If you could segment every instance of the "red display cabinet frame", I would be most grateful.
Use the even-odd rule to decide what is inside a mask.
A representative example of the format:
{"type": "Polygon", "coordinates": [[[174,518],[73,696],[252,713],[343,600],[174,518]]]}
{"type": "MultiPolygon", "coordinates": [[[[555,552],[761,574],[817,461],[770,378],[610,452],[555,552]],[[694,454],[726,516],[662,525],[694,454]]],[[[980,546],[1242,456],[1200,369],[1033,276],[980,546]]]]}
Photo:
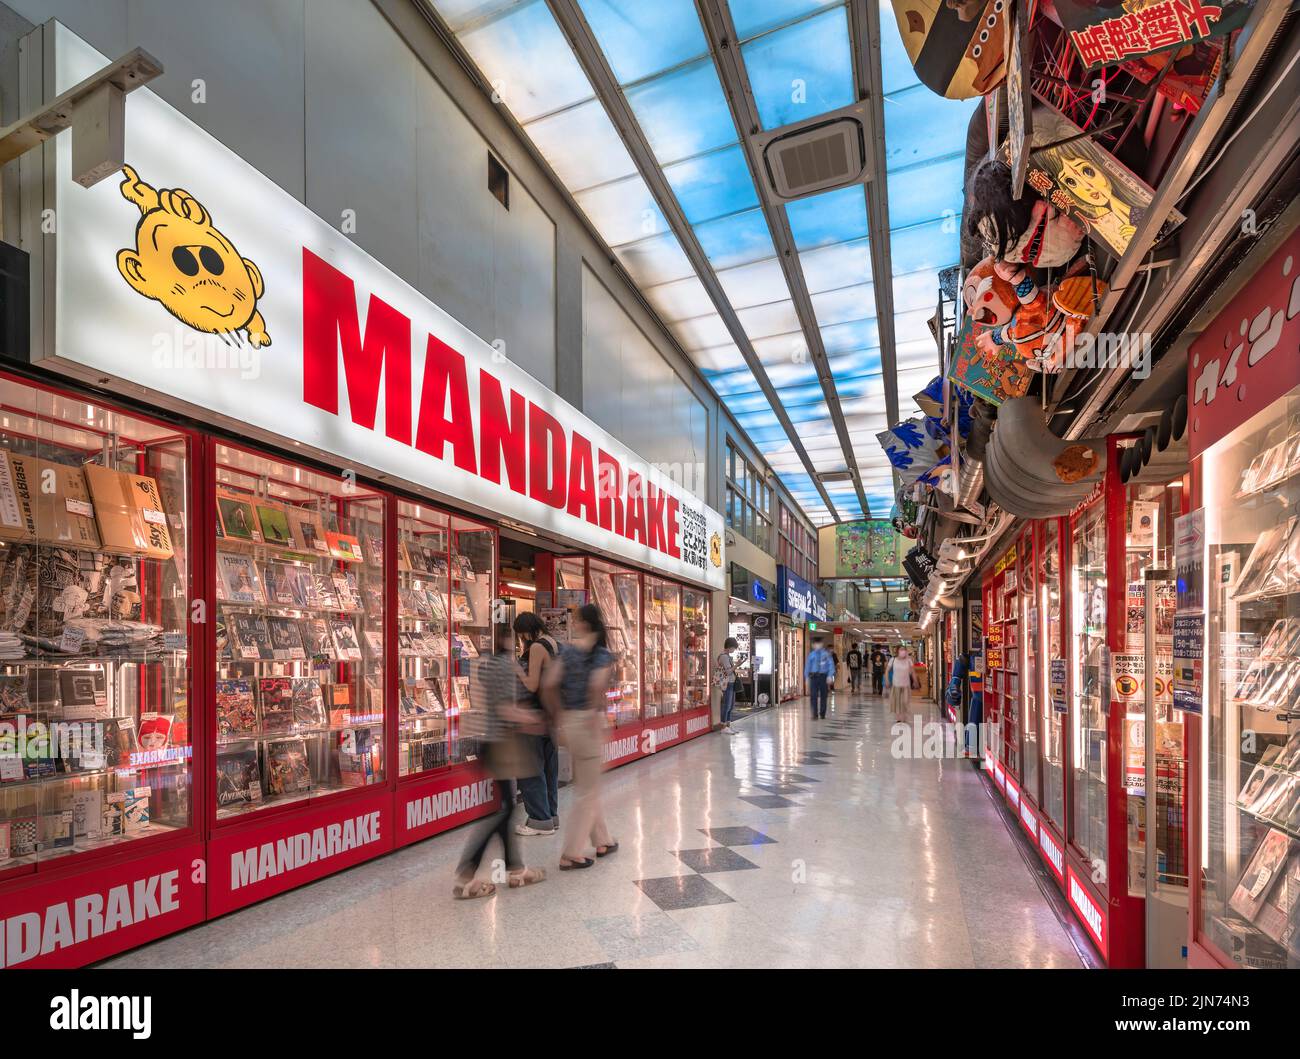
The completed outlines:
{"type": "Polygon", "coordinates": [[[712,666],[711,649],[706,647],[707,659],[705,669],[706,704],[688,709],[685,699],[686,675],[686,625],[684,614],[679,620],[678,643],[679,673],[679,709],[674,713],[652,718],[645,717],[645,591],[647,578],[676,585],[680,591],[683,611],[685,592],[697,592],[703,597],[707,631],[711,633],[713,620],[711,590],[656,573],[650,573],[583,553],[538,555],[536,570],[540,591],[550,591],[558,607],[560,587],[556,567],[558,563],[582,563],[584,599],[597,602],[592,585],[592,562],[615,569],[619,575],[636,577],[640,642],[637,647],[640,702],[636,719],[610,726],[606,735],[604,753],[606,767],[618,767],[712,731],[712,666]]]}
{"type": "MultiPolygon", "coordinates": [[[[209,738],[208,715],[196,705],[195,693],[207,680],[211,664],[203,645],[203,625],[187,621],[188,737],[190,750],[189,823],[170,831],[0,869],[0,920],[7,921],[6,945],[0,955],[0,967],[12,965],[27,968],[80,966],[199,923],[205,917],[204,829],[200,806],[206,803],[208,776],[193,748],[206,746],[209,738]],[[103,922],[101,930],[53,939],[47,923],[60,913],[72,924],[71,911],[80,904],[104,909],[111,890],[124,887],[132,893],[139,884],[158,897],[157,908],[112,927],[103,922]]],[[[81,402],[106,414],[137,420],[167,433],[148,442],[151,446],[178,439],[185,444],[188,469],[185,502],[192,521],[185,534],[187,556],[185,580],[188,606],[201,597],[202,573],[210,563],[206,538],[192,531],[207,510],[199,473],[206,442],[205,436],[119,402],[23,374],[0,369],[0,394],[10,387],[23,387],[52,399],[81,402]]],[[[0,403],[4,435],[19,436],[7,418],[20,416],[54,427],[68,428],[70,423],[40,410],[16,406],[7,392],[0,403]]],[[[108,437],[90,421],[74,424],[77,433],[108,437]]],[[[118,437],[143,450],[144,442],[118,433],[118,437]]],[[[149,473],[149,468],[138,463],[136,473],[149,473]]]]}

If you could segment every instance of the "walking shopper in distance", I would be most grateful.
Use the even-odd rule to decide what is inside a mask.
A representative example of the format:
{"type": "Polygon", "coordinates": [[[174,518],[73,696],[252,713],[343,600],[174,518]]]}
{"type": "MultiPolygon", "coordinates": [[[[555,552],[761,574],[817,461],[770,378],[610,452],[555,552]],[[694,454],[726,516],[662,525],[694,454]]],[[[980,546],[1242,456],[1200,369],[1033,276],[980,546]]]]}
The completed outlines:
{"type": "Polygon", "coordinates": [[[888,658],[883,648],[878,644],[874,644],[871,653],[871,661],[873,693],[877,695],[883,694],[884,679],[888,658]]]}
{"type": "Polygon", "coordinates": [[[863,656],[858,643],[853,643],[846,655],[845,660],[847,664],[851,691],[855,693],[859,690],[863,665],[863,656]]]}
{"type": "Polygon", "coordinates": [[[569,811],[560,870],[591,868],[595,861],[586,852],[594,845],[596,858],[616,853],[619,844],[611,837],[604,816],[601,796],[604,736],[607,725],[606,705],[615,659],[607,646],[606,627],[600,611],[594,604],[586,604],[577,609],[571,627],[571,643],[562,645],[559,654],[544,676],[543,700],[558,718],[561,741],[569,749],[573,765],[574,802],[569,811]]]}
{"type": "MultiPolygon", "coordinates": [[[[527,819],[516,827],[516,833],[522,836],[554,835],[558,829],[558,749],[547,724],[547,731],[528,737],[534,741],[540,768],[538,775],[520,778],[519,784],[527,819]]],[[[521,662],[524,672],[522,679],[530,698],[524,705],[544,714],[540,691],[545,673],[557,654],[558,645],[536,613],[526,612],[515,617],[513,628],[521,643],[521,662]]]]}
{"type": "Polygon", "coordinates": [[[805,665],[805,676],[809,687],[810,701],[813,719],[825,718],[827,709],[830,685],[834,680],[836,667],[833,655],[825,648],[821,639],[815,639],[805,665]]]}
{"type": "Polygon", "coordinates": [[[736,683],[735,663],[733,653],[739,647],[736,638],[728,637],[724,643],[724,648],[717,658],[714,679],[721,692],[720,703],[720,719],[723,731],[734,735],[731,719],[735,701],[736,683]]]}
{"type": "Polygon", "coordinates": [[[462,735],[479,741],[481,758],[498,785],[501,798],[498,810],[474,825],[456,871],[453,895],[459,899],[471,899],[495,895],[498,882],[507,882],[510,888],[526,886],[545,880],[543,869],[525,867],[510,821],[515,809],[515,782],[522,777],[535,776],[539,770],[534,743],[528,736],[545,729],[540,713],[521,707],[528,696],[522,685],[522,671],[508,647],[510,629],[503,624],[496,629],[497,651],[479,658],[470,687],[471,710],[461,714],[462,735]],[[501,839],[505,875],[488,880],[476,878],[494,835],[501,839]]]}
{"type": "Polygon", "coordinates": [[[890,703],[897,721],[903,721],[910,704],[910,692],[919,687],[919,682],[914,670],[914,663],[906,646],[899,645],[894,658],[890,661],[888,675],[890,703]]]}

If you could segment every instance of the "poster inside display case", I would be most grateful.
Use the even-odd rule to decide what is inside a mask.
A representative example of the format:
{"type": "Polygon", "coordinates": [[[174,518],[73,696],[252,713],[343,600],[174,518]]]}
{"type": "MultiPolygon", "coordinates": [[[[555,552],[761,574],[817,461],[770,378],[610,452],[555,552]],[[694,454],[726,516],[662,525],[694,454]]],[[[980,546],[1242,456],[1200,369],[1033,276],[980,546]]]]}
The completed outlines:
{"type": "Polygon", "coordinates": [[[600,609],[606,624],[609,648],[616,660],[613,682],[610,692],[609,716],[613,725],[620,726],[636,723],[641,719],[641,651],[640,574],[596,559],[588,559],[588,571],[591,599],[600,609]]]}
{"type": "Polygon", "coordinates": [[[1020,631],[1020,652],[1019,673],[1022,687],[1021,732],[1023,769],[1022,778],[1024,789],[1034,801],[1039,801],[1040,759],[1040,735],[1042,728],[1040,713],[1041,694],[1039,673],[1040,615],[1035,579],[1038,569],[1036,561],[1035,534],[1032,527],[1023,534],[1020,544],[1018,562],[1020,570],[1017,587],[1020,631]]]}
{"type": "Polygon", "coordinates": [[[68,855],[113,847],[192,826],[192,750],[190,701],[190,439],[183,432],[0,374],[0,712],[0,877],[68,855]]]}
{"type": "Polygon", "coordinates": [[[216,771],[214,794],[219,820],[352,787],[384,782],[384,591],[383,498],[354,483],[231,445],[216,445],[216,771]]]}
{"type": "Polygon", "coordinates": [[[1298,387],[1207,449],[1202,457],[1202,497],[1205,525],[1205,715],[1202,738],[1206,743],[1207,772],[1202,806],[1200,934],[1242,967],[1300,968],[1300,533],[1295,513],[1300,499],[1300,391],[1298,387]]]}

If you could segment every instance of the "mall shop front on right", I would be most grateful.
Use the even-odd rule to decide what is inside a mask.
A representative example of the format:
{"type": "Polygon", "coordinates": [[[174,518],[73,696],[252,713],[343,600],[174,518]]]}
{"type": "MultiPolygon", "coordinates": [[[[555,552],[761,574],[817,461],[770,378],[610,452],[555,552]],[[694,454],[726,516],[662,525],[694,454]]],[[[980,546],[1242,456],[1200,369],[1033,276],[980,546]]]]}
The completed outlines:
{"type": "Polygon", "coordinates": [[[1152,442],[1142,435],[1114,435],[1107,440],[1107,469],[1098,488],[1066,516],[1021,523],[991,551],[980,576],[985,635],[972,672],[984,680],[985,772],[1104,962],[1111,967],[1300,968],[1300,482],[1300,269],[1300,231],[1296,231],[1258,270],[1191,345],[1188,357],[1186,435],[1188,462],[1165,480],[1146,472],[1132,451],[1152,442]]]}

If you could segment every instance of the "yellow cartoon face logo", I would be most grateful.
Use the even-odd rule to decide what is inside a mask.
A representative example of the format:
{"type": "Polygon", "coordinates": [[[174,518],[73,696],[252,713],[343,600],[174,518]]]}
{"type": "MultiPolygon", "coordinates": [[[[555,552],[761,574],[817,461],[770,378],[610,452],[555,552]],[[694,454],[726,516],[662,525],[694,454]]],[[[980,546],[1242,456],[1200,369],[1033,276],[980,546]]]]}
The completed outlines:
{"type": "Polygon", "coordinates": [[[134,248],[119,250],[116,263],[123,278],[138,293],[163,305],[172,315],[195,330],[218,335],[236,335],[243,331],[254,348],[272,344],[257,304],[264,291],[263,277],[254,262],[240,255],[232,243],[213,224],[205,206],[182,189],[156,189],[140,180],[135,170],[125,165],[121,194],[141,211],[134,248]]]}
{"type": "Polygon", "coordinates": [[[712,533],[710,540],[710,560],[713,566],[720,567],[722,563],[722,542],[718,533],[712,533]]]}

